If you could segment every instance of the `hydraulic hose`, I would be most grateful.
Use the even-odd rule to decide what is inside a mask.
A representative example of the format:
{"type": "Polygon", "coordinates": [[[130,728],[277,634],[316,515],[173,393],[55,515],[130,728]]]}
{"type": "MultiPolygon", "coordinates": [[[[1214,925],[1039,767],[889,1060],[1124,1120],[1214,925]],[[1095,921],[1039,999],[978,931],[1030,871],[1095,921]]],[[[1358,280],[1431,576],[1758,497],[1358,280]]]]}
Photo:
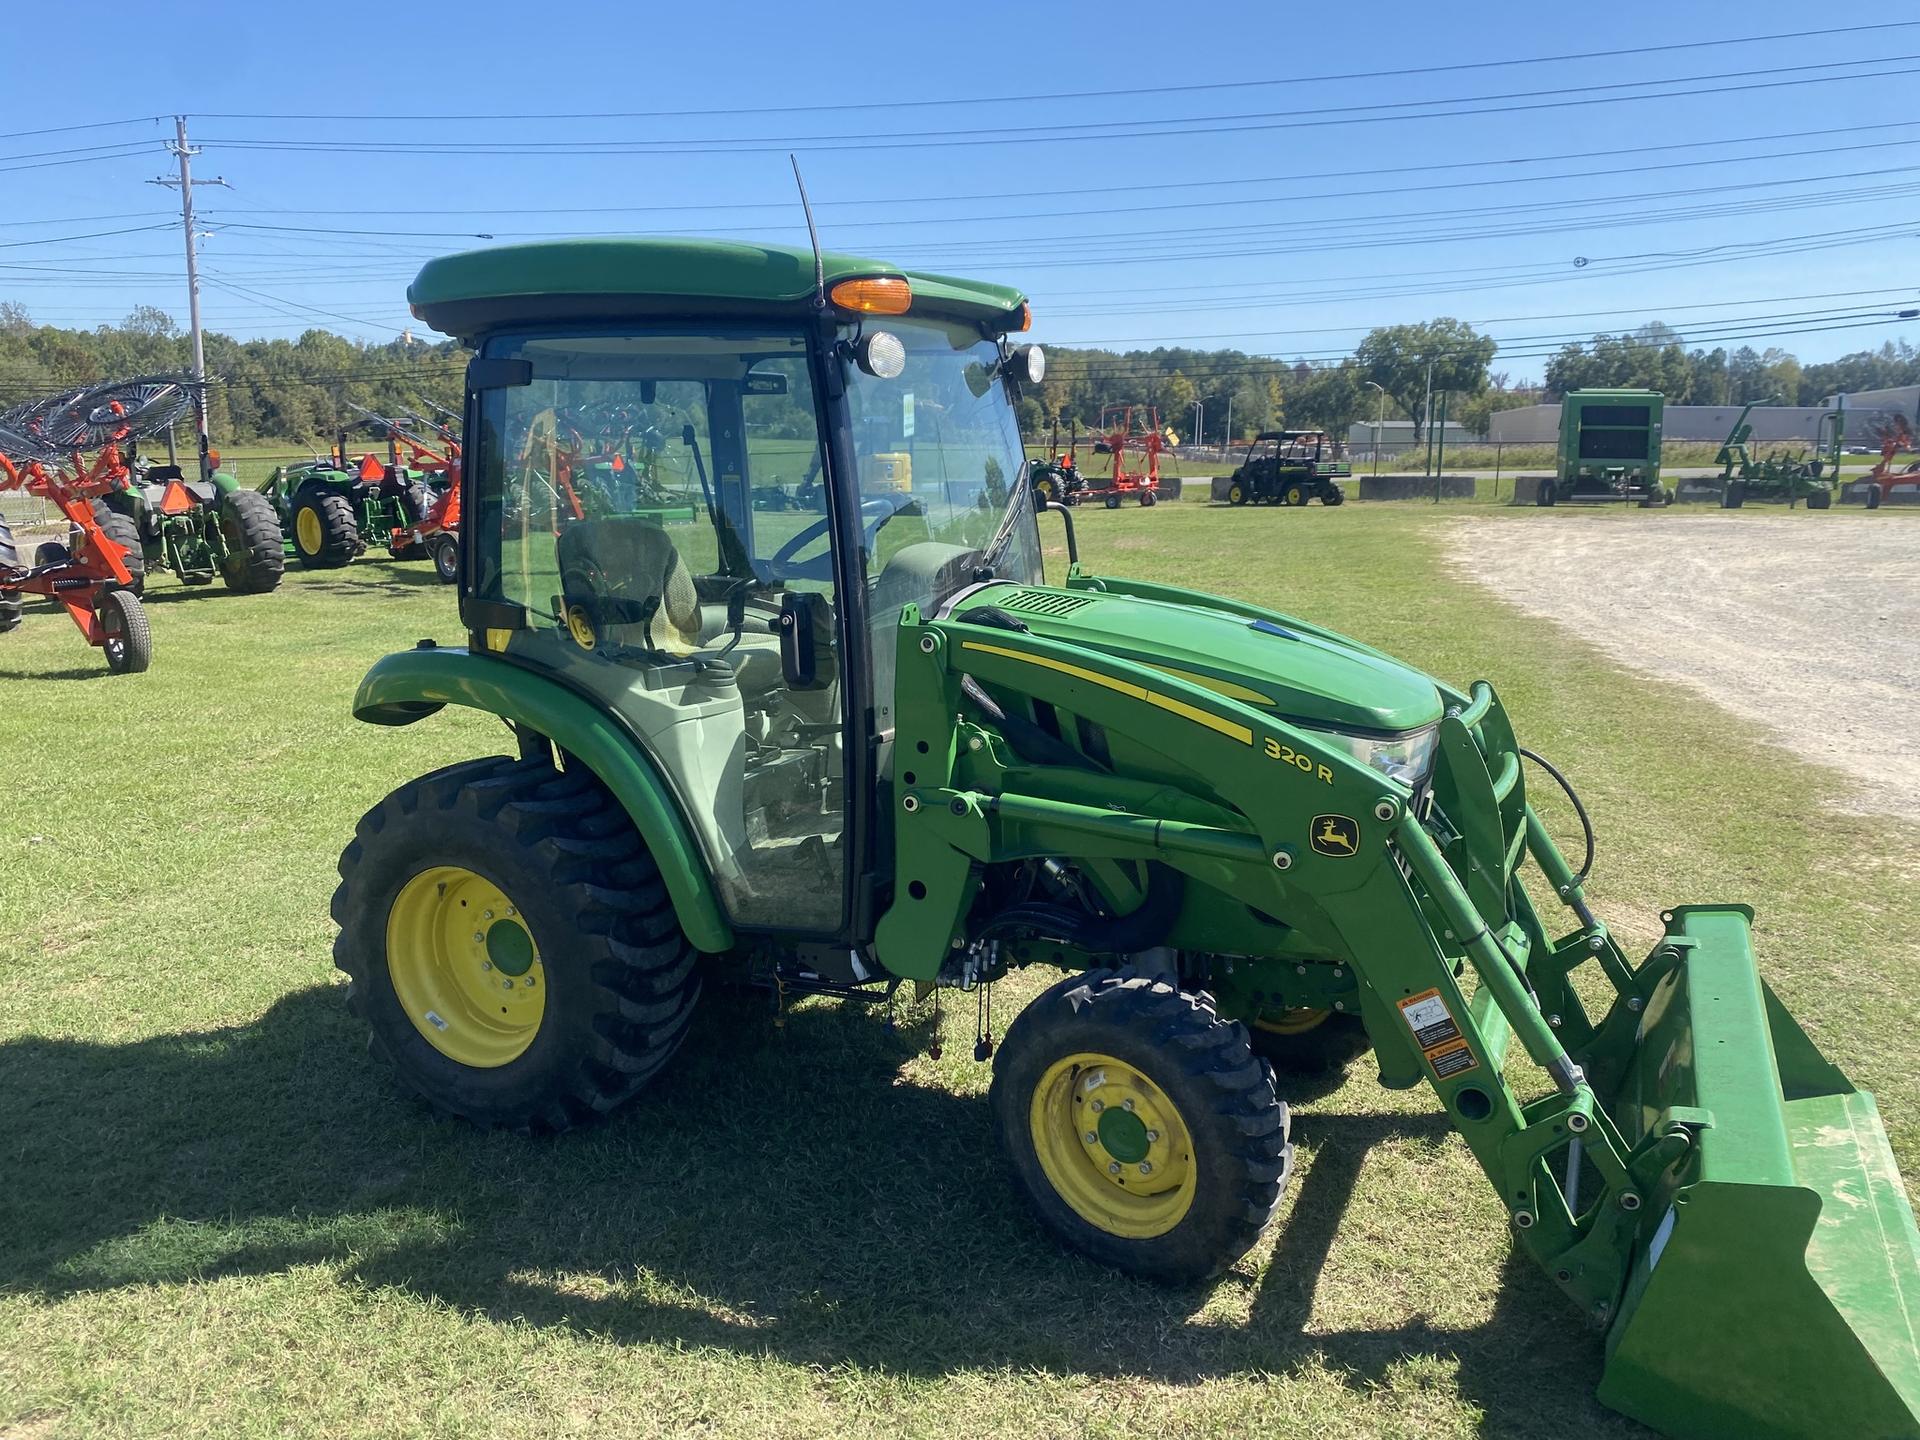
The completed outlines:
{"type": "Polygon", "coordinates": [[[1559,769],[1540,755],[1525,748],[1518,748],[1518,753],[1543,769],[1554,779],[1570,802],[1583,830],[1585,852],[1583,863],[1574,876],[1575,886],[1584,885],[1595,859],[1595,834],[1589,817],[1579,797],[1570,782],[1559,769]]]}

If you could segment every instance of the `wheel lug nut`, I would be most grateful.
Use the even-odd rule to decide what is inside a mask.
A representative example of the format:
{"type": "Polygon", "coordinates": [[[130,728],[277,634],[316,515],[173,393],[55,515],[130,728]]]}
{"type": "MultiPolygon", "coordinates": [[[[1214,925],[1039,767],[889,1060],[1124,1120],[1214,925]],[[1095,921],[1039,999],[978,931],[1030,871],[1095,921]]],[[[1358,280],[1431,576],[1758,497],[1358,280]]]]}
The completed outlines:
{"type": "Polygon", "coordinates": [[[1108,1173],[1115,1176],[1119,1175],[1122,1166],[1117,1162],[1113,1162],[1109,1164],[1108,1173]]]}
{"type": "Polygon", "coordinates": [[[1091,1130],[1084,1133],[1084,1139],[1087,1144],[1092,1145],[1097,1143],[1097,1132],[1091,1130]]]}
{"type": "Polygon", "coordinates": [[[493,968],[492,964],[490,960],[483,960],[482,965],[483,971],[491,971],[493,968]]]}
{"type": "Polygon", "coordinates": [[[525,988],[533,988],[535,982],[533,977],[529,976],[525,979],[524,984],[525,988]]]}
{"type": "Polygon", "coordinates": [[[1153,1167],[1150,1162],[1143,1161],[1138,1165],[1139,1173],[1143,1175],[1151,1175],[1153,1167]]]}
{"type": "Polygon", "coordinates": [[[1128,1113],[1132,1113],[1135,1107],[1133,1100],[1127,1099],[1122,1102],[1122,1110],[1128,1113]]]}
{"type": "Polygon", "coordinates": [[[472,939],[476,944],[483,943],[485,938],[483,932],[474,932],[472,939]]]}
{"type": "Polygon", "coordinates": [[[491,909],[483,910],[483,919],[490,920],[494,918],[494,913],[491,909]]]}
{"type": "Polygon", "coordinates": [[[1098,1114],[1104,1110],[1104,1102],[1097,1098],[1090,1103],[1090,1108],[1093,1113],[1098,1114]]]}
{"type": "Polygon", "coordinates": [[[1146,1137],[1149,1143],[1156,1143],[1160,1138],[1160,1133],[1156,1130],[1149,1129],[1146,1133],[1146,1137]]]}

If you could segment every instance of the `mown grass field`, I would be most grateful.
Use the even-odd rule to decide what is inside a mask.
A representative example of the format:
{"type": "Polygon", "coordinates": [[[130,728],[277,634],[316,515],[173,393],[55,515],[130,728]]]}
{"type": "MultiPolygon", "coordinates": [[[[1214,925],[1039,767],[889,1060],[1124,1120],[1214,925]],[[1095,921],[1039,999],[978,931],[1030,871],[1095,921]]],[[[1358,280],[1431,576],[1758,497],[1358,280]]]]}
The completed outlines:
{"type": "MultiPolygon", "coordinates": [[[[38,610],[0,643],[0,976],[0,1436],[65,1436],[1230,1435],[1566,1437],[1645,1434],[1595,1405],[1600,1345],[1511,1246],[1501,1207],[1424,1095],[1383,1092],[1360,1065],[1343,1089],[1294,1090],[1300,1166],[1273,1236],[1213,1287],[1165,1292],[1059,1252],[1022,1212],[988,1135],[987,1067],[971,1062],[972,1006],[948,1007],[943,1060],[927,1058],[931,1007],[906,1011],[895,1035],[877,1012],[810,1001],[778,1028],[758,1001],[710,996],[683,1055],[651,1090],[605,1125],[550,1141],[484,1134],[432,1117],[371,1062],[330,963],[333,862],[359,815],[397,782],[439,764],[508,747],[497,722],[453,713],[398,731],[355,724],[347,703],[368,663],[423,636],[460,640],[451,593],[419,565],[376,560],[289,581],[267,598],[152,584],[153,670],[113,679],[64,618],[38,610]]],[[[1310,614],[1458,680],[1494,677],[1527,742],[1570,768],[1601,828],[1596,903],[1639,941],[1665,901],[1740,899],[1756,905],[1763,968],[1827,1053],[1878,1094],[1906,1173],[1920,1173],[1915,829],[1828,809],[1832,780],[1672,685],[1628,675],[1564,633],[1495,604],[1445,564],[1443,538],[1461,514],[1414,505],[1233,512],[1183,504],[1077,516],[1087,563],[1246,596],[1310,614]]],[[[999,1025],[1042,980],[1038,975],[1001,987],[999,1025]]],[[[1532,514],[1480,511],[1471,523],[1525,525],[1532,514]]]]}

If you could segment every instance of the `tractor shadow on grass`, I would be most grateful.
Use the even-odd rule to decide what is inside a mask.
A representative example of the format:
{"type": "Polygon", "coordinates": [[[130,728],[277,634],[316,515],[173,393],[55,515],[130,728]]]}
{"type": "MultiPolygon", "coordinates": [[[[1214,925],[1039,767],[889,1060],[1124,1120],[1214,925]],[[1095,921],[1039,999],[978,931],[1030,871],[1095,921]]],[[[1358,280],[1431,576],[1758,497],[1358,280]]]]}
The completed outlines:
{"type": "Polygon", "coordinates": [[[70,680],[111,679],[113,674],[103,662],[91,667],[74,667],[40,671],[0,668],[0,680],[14,679],[27,680],[70,680]]]}
{"type": "MultiPolygon", "coordinates": [[[[761,1008],[723,997],[706,1005],[684,1052],[657,1084],[605,1124],[552,1140],[483,1133],[431,1116],[372,1061],[336,987],[292,993],[251,1024],[112,1045],[28,1037],[0,1045],[0,1088],[10,1111],[0,1141],[0,1289],[59,1295],[333,1266],[344,1281],[409,1293],[491,1319],[565,1328],[624,1343],[721,1348],[819,1367],[857,1365],[922,1376],[1003,1368],[1182,1385],[1310,1370],[1330,1372],[1355,1389],[1431,1383],[1436,1369],[1485,1413],[1485,1434],[1518,1437],[1605,1422],[1590,1396],[1600,1349],[1525,1262],[1509,1262],[1492,1320],[1466,1331],[1413,1323],[1374,1330],[1308,1330],[1315,1286],[1369,1150],[1385,1141],[1437,1147],[1446,1133],[1439,1116],[1308,1114],[1295,1127],[1314,1159],[1297,1181],[1271,1263],[1257,1281],[1244,1264],[1219,1284],[1246,1293],[1251,1315],[1206,1316],[1214,1287],[1170,1291],[1132,1280],[1057,1250],[1028,1217],[997,1157],[983,1093],[968,1096],[912,1082],[901,1064],[925,1039],[923,1020],[889,1036],[877,1014],[851,1007],[804,1006],[776,1030],[761,1008]]],[[[1401,1249],[1408,1268],[1449,1265],[1443,1244],[1411,1233],[1401,1249]]]]}

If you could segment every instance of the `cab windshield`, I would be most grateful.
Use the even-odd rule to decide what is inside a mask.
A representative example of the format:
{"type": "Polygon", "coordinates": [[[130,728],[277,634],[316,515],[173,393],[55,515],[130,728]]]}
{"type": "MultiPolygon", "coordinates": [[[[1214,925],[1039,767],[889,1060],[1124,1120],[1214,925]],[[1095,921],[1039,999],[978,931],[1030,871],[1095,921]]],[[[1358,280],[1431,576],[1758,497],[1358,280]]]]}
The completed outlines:
{"type": "Polygon", "coordinates": [[[849,364],[849,404],[863,515],[896,512],[875,537],[866,565],[873,584],[871,607],[879,729],[892,728],[892,680],[898,619],[904,604],[914,604],[929,617],[955,593],[989,575],[1022,583],[1041,583],[1041,551],[1010,386],[997,375],[1000,347],[974,327],[928,319],[891,317],[866,324],[898,337],[905,349],[905,368],[894,378],[879,378],[849,364]]]}

